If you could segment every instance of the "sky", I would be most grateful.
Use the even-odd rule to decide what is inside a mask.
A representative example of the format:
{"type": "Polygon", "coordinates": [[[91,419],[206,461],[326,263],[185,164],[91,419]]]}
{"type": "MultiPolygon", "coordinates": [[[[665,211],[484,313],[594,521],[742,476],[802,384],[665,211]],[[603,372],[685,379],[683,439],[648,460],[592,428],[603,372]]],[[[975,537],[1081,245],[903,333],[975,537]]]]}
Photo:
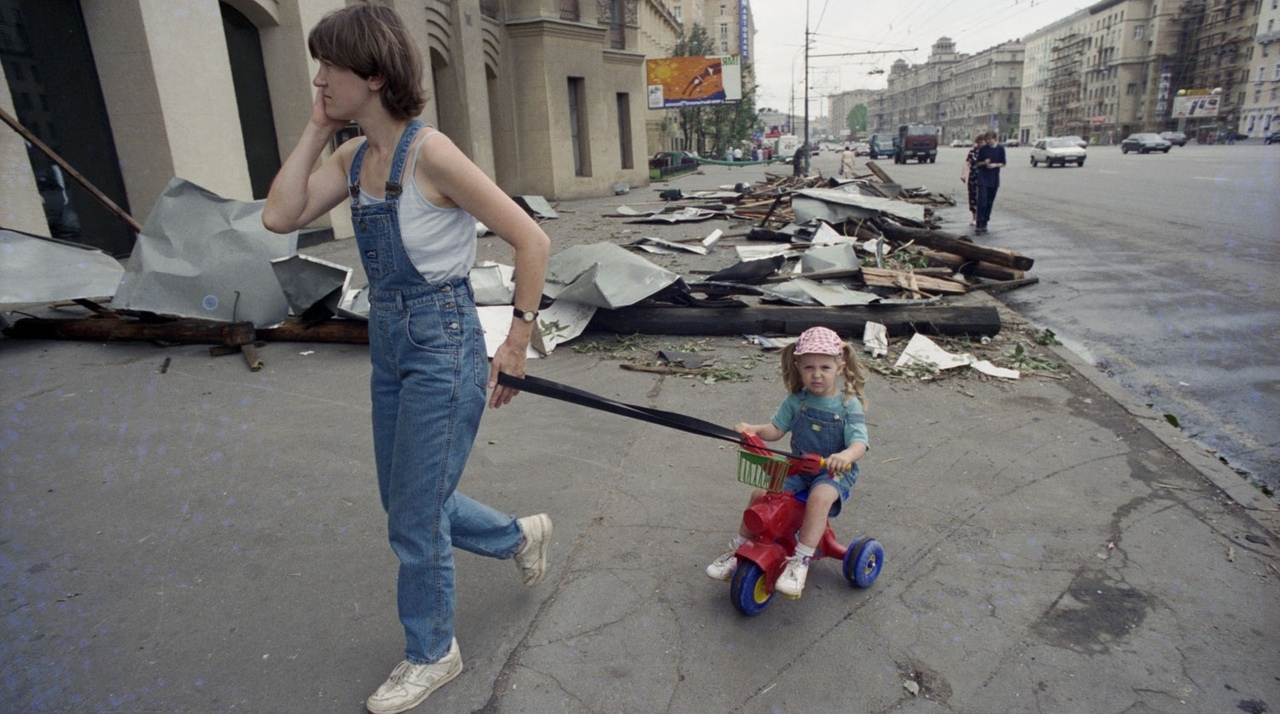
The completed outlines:
{"type": "Polygon", "coordinates": [[[810,117],[826,115],[826,95],[857,89],[884,89],[889,68],[899,58],[911,64],[923,64],[938,37],[951,37],[958,53],[975,54],[1008,40],[1018,39],[1095,3],[1080,0],[858,0],[750,0],[756,30],[753,62],[758,84],[757,109],[791,110],[794,85],[794,112],[803,115],[804,44],[806,29],[806,1],[811,42],[809,68],[810,117]],[[883,52],[839,57],[817,57],[818,54],[883,52]]]}

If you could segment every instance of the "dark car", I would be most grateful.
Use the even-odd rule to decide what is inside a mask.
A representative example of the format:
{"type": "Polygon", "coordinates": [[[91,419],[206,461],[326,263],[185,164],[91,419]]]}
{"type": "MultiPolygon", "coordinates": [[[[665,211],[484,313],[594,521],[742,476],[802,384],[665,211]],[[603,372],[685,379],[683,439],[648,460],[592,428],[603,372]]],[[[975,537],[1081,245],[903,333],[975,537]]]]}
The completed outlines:
{"type": "Polygon", "coordinates": [[[1155,151],[1159,151],[1167,154],[1171,148],[1172,144],[1155,133],[1137,133],[1127,137],[1122,141],[1120,146],[1122,153],[1126,154],[1132,151],[1145,154],[1155,151]]]}
{"type": "Polygon", "coordinates": [[[1185,133],[1176,131],[1167,131],[1159,133],[1159,136],[1174,145],[1180,146],[1181,147],[1186,145],[1188,139],[1185,133]]]}
{"type": "Polygon", "coordinates": [[[1270,132],[1266,134],[1265,141],[1265,145],[1270,145],[1274,143],[1280,143],[1280,133],[1274,132],[1270,132]]]}

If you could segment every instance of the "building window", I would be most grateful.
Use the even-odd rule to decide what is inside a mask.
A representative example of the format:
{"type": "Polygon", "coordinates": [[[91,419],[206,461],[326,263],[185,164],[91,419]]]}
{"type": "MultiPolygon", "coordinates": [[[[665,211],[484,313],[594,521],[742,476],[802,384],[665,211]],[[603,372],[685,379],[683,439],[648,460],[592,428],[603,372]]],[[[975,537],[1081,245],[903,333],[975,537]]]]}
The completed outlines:
{"type": "Polygon", "coordinates": [[[1144,27],[1140,25],[1134,27],[1134,39],[1139,39],[1143,37],[1144,27]]]}
{"type": "Polygon", "coordinates": [[[1265,79],[1265,66],[1260,66],[1258,69],[1256,82],[1263,82],[1265,79]]]}
{"type": "Polygon", "coordinates": [[[634,166],[631,127],[629,93],[617,93],[616,100],[618,119],[618,133],[621,156],[621,168],[631,170],[634,166]]]}
{"type": "Polygon", "coordinates": [[[1126,90],[1126,96],[1135,96],[1137,93],[1137,83],[1128,83],[1126,90]]]}
{"type": "Polygon", "coordinates": [[[719,9],[719,14],[724,17],[727,13],[727,4],[720,4],[719,9]]]}
{"type": "Polygon", "coordinates": [[[1274,67],[1272,79],[1275,80],[1280,80],[1280,61],[1274,67]]]}
{"type": "Polygon", "coordinates": [[[676,20],[683,22],[682,13],[682,6],[677,5],[672,8],[673,15],[676,20]]]}
{"type": "Polygon", "coordinates": [[[727,23],[723,23],[719,25],[719,34],[721,38],[728,38],[728,29],[729,27],[727,23]]]}
{"type": "Polygon", "coordinates": [[[571,144],[575,175],[580,176],[590,176],[590,154],[585,85],[585,79],[580,77],[568,77],[569,126],[571,135],[571,144]]]}

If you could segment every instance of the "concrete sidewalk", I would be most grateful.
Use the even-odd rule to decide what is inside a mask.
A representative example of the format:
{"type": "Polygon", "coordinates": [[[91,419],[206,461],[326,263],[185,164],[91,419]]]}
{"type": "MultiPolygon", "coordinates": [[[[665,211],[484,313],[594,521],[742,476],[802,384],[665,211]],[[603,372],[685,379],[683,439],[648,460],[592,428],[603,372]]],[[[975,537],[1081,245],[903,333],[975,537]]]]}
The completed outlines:
{"type": "MultiPolygon", "coordinates": [[[[1280,576],[1274,505],[1072,355],[1058,349],[1069,378],[1030,377],[1013,383],[958,376],[930,383],[870,375],[868,416],[872,447],[851,500],[833,526],[844,541],[871,534],[888,550],[883,573],[869,590],[853,590],[829,560],[817,563],[801,600],[777,599],[757,618],[742,618],[729,603],[728,587],[702,574],[734,531],[749,489],[735,481],[733,446],[531,395],[487,414],[462,487],[470,494],[519,515],[547,511],[556,523],[548,579],[533,591],[522,588],[515,564],[459,554],[457,630],[466,670],[418,711],[484,712],[1272,711],[1280,707],[1280,576]]],[[[403,637],[394,610],[394,567],[372,473],[366,350],[357,346],[271,343],[261,351],[267,368],[252,374],[238,357],[210,358],[205,347],[0,340],[0,557],[5,606],[0,711],[355,712],[402,655],[403,637]]],[[[620,369],[611,338],[589,334],[530,364],[530,373],[609,397],[725,423],[767,419],[784,395],[775,358],[735,338],[638,338],[642,353],[691,347],[748,371],[751,380],[706,382],[620,369]]],[[[676,234],[599,217],[613,205],[656,199],[657,184],[628,196],[560,204],[563,217],[546,225],[557,245],[676,234]]],[[[763,170],[719,167],[669,183],[689,190],[755,179],[763,170]]],[[[354,245],[340,241],[315,248],[320,256],[354,266],[354,245]]],[[[693,257],[653,259],[681,271],[698,266],[693,257]]],[[[481,257],[504,258],[501,244],[483,238],[481,257]]],[[[680,227],[684,235],[703,234],[724,223],[680,227]]]]}

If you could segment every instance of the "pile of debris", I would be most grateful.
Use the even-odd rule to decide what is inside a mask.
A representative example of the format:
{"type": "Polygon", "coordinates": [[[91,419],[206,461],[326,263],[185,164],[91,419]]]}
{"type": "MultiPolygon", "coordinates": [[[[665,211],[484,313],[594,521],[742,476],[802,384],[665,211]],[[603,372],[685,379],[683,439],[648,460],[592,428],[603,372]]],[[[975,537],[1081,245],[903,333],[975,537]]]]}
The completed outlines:
{"type": "MultiPolygon", "coordinates": [[[[665,224],[671,236],[690,224],[715,219],[729,224],[704,236],[666,240],[644,237],[622,246],[613,241],[571,247],[552,255],[533,350],[543,355],[588,330],[625,334],[697,335],[701,336],[795,334],[819,323],[848,335],[863,334],[871,324],[890,338],[920,334],[973,338],[990,337],[1001,331],[1000,316],[991,305],[955,305],[943,300],[977,290],[1001,290],[1035,281],[1025,275],[1033,260],[1015,252],[981,245],[938,229],[934,208],[953,204],[950,197],[896,183],[871,161],[868,174],[837,179],[768,175],[763,181],[683,194],[678,188],[661,191],[662,208],[648,212],[621,206],[607,216],[638,224],[665,224]],[[646,260],[640,253],[690,253],[715,260],[716,268],[679,274],[646,260]],[[720,266],[729,245],[736,261],[720,266]]],[[[102,340],[143,340],[214,345],[211,354],[242,353],[254,370],[263,365],[254,348],[270,340],[359,343],[367,341],[365,288],[351,288],[352,269],[297,254],[292,241],[264,235],[254,212],[175,178],[149,218],[109,308],[101,301],[77,300],[92,316],[73,319],[24,318],[3,327],[9,337],[102,340]]],[[[513,289],[510,266],[481,262],[471,275],[491,351],[506,337],[513,289]]],[[[517,196],[516,201],[538,220],[556,220],[559,214],[540,196],[517,196]]]]}

